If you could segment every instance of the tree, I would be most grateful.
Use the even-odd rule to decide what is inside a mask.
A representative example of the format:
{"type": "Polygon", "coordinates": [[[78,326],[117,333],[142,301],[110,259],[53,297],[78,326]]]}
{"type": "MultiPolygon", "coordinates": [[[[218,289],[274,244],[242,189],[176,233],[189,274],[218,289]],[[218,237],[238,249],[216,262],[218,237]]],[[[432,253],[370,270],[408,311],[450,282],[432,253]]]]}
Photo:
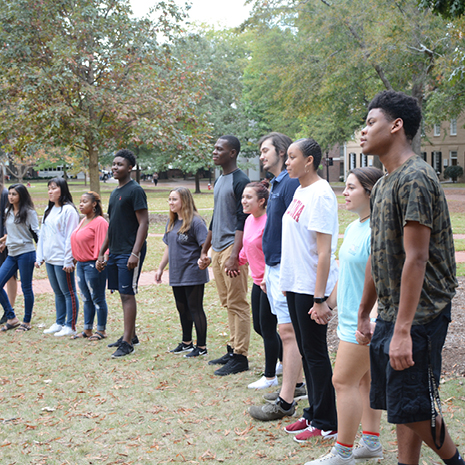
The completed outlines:
{"type": "Polygon", "coordinates": [[[194,146],[201,135],[183,132],[187,126],[203,127],[194,110],[202,95],[202,91],[191,92],[202,78],[201,73],[188,70],[171,56],[169,44],[182,16],[172,0],[157,3],[150,19],[132,19],[127,0],[84,0],[77,2],[71,0],[53,1],[11,0],[0,5],[0,68],[2,72],[0,84],[0,98],[1,138],[19,152],[24,147],[65,147],[79,154],[84,152],[90,176],[90,188],[99,192],[98,155],[128,144],[164,147],[184,145],[194,146]],[[157,40],[157,35],[165,38],[162,45],[157,40]]]}
{"type": "MultiPolygon", "coordinates": [[[[263,75],[273,75],[274,87],[266,89],[270,94],[279,96],[274,112],[281,112],[281,118],[297,120],[300,130],[297,135],[310,134],[322,142],[322,146],[328,147],[337,142],[341,143],[353,136],[365,117],[367,105],[376,92],[386,89],[403,91],[416,97],[422,107],[437,84],[434,68],[439,57],[450,52],[450,41],[447,34],[447,23],[429,12],[420,10],[414,0],[399,2],[360,0],[338,0],[330,2],[323,0],[298,1],[269,0],[264,7],[261,1],[257,1],[254,9],[254,20],[247,26],[259,31],[258,40],[269,36],[271,30],[274,34],[290,36],[280,54],[274,49],[264,57],[253,57],[250,67],[257,59],[271,63],[271,69],[262,68],[263,75]],[[280,67],[271,56],[285,56],[284,65],[280,67]]],[[[420,149],[420,133],[414,139],[414,148],[418,153],[420,149]]]]}
{"type": "Polygon", "coordinates": [[[447,19],[451,19],[460,17],[465,14],[465,2],[462,0],[419,0],[419,6],[422,8],[429,8],[434,14],[438,14],[447,19]]]}
{"type": "Polygon", "coordinates": [[[461,166],[457,165],[452,165],[447,167],[444,171],[444,178],[446,179],[450,178],[454,182],[456,182],[458,178],[462,177],[464,172],[463,168],[461,166]]]}

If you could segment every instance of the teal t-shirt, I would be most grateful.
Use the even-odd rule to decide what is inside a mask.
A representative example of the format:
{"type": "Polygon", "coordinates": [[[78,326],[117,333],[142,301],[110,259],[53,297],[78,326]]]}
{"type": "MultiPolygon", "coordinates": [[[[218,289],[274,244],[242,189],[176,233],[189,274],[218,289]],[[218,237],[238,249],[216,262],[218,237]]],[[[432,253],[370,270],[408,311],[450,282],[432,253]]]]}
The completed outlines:
{"type": "Polygon", "coordinates": [[[339,279],[337,293],[338,321],[337,333],[339,338],[345,342],[356,343],[355,334],[357,327],[358,315],[358,311],[363,292],[366,265],[370,254],[371,235],[370,220],[366,220],[362,224],[358,219],[349,225],[346,230],[344,236],[344,240],[339,252],[339,279]]]}

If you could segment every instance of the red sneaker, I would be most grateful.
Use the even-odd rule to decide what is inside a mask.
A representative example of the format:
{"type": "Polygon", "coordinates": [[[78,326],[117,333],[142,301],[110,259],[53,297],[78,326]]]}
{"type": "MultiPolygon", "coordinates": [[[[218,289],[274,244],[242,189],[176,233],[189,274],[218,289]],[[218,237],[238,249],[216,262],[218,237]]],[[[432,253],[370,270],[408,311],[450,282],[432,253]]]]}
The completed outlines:
{"type": "Polygon", "coordinates": [[[302,418],[298,420],[298,421],[286,426],[284,429],[286,432],[290,434],[294,434],[299,433],[305,430],[309,427],[310,427],[310,422],[309,422],[304,418],[302,418]]]}
{"type": "Polygon", "coordinates": [[[337,431],[327,431],[321,430],[311,426],[308,427],[308,428],[294,437],[294,440],[301,443],[305,442],[313,438],[320,438],[325,440],[337,437],[337,431]]]}

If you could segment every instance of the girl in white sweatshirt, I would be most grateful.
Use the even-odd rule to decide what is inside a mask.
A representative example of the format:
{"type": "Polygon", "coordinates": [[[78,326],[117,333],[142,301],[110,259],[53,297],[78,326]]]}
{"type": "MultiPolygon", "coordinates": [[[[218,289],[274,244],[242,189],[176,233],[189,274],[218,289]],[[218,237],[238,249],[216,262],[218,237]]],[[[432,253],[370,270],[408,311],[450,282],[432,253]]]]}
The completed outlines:
{"type": "Polygon", "coordinates": [[[56,322],[43,333],[55,333],[55,336],[67,336],[76,334],[76,323],[78,315],[78,300],[76,292],[74,270],[75,270],[70,241],[71,235],[79,221],[79,215],[72,201],[72,197],[66,181],[62,178],[54,178],[48,182],[49,205],[44,213],[37,250],[37,257],[36,268],[45,262],[50,283],[55,294],[56,316],[56,322]]]}

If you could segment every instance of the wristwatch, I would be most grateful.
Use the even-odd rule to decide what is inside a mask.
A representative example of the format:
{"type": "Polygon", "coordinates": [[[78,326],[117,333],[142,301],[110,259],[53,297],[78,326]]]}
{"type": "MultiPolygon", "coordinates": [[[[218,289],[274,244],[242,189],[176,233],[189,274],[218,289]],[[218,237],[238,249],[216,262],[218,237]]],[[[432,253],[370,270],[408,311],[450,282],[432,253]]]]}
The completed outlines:
{"type": "Polygon", "coordinates": [[[326,295],[325,297],[314,297],[313,299],[314,303],[320,304],[324,303],[327,299],[326,295]]]}

